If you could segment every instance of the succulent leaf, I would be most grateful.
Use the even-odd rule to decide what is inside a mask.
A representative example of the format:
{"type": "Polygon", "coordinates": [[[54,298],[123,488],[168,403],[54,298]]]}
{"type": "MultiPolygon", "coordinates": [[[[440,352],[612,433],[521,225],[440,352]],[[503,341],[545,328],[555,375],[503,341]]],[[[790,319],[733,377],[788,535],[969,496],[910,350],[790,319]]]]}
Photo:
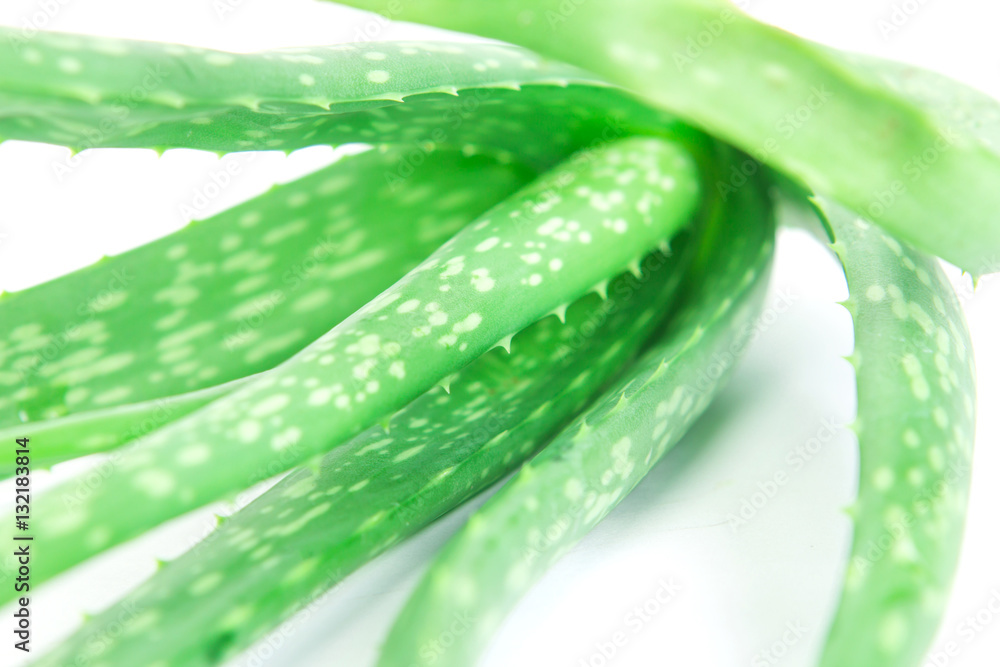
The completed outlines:
{"type": "MultiPolygon", "coordinates": [[[[875,75],[855,66],[853,58],[756,21],[725,0],[616,1],[508,0],[486,3],[469,0],[427,0],[393,7],[392,16],[509,41],[597,73],[686,120],[874,220],[900,238],[978,274],[1000,270],[1000,225],[996,225],[996,211],[1000,209],[1000,149],[966,123],[958,124],[918,97],[885,87],[884,81],[900,81],[888,68],[875,75]],[[962,216],[953,216],[956,205],[961,205],[962,216]]],[[[340,3],[369,10],[387,10],[388,0],[348,0],[340,3]]],[[[963,109],[979,115],[985,107],[994,119],[1000,109],[994,102],[963,109]]]]}
{"type": "MultiPolygon", "coordinates": [[[[512,479],[476,513],[433,563],[389,633],[381,667],[469,667],[526,590],[642,480],[714,398],[746,345],[763,298],[774,242],[774,192],[815,208],[847,273],[854,324],[861,468],[851,559],[819,664],[911,667],[920,661],[940,620],[957,564],[968,495],[975,411],[975,379],[970,337],[956,297],[932,252],[977,275],[1000,270],[1000,104],[939,74],[811,43],[748,17],[727,0],[421,0],[345,0],[345,4],[524,45],[406,42],[293,48],[241,54],[182,46],[0,28],[0,137],[68,146],[251,151],[350,143],[378,146],[158,241],[23,292],[0,295],[0,439],[31,437],[34,467],[105,451],[98,485],[81,475],[33,499],[33,586],[168,519],[293,468],[290,474],[124,600],[140,612],[124,627],[114,609],[91,619],[41,665],[207,667],[231,658],[361,565],[519,467],[512,479]],[[464,633],[447,633],[456,617],[476,619],[464,633]]],[[[0,582],[16,576],[18,562],[0,556],[0,582]]]]}
{"type": "Polygon", "coordinates": [[[111,547],[173,517],[281,472],[331,449],[399,409],[488,350],[566,303],[577,299],[688,226],[700,205],[699,170],[693,157],[677,143],[651,138],[628,138],[579,154],[546,174],[466,227],[405,277],[281,366],[206,406],[167,425],[122,453],[113,471],[81,502],[67,509],[62,498],[75,483],[71,480],[36,499],[34,513],[42,518],[34,538],[52,555],[33,569],[33,581],[38,583],[102,550],[111,547]],[[146,500],[122,509],[121,498],[139,496],[146,500]]]}
{"type": "Polygon", "coordinates": [[[774,222],[770,203],[759,180],[741,188],[707,233],[719,242],[704,245],[694,267],[688,299],[661,340],[621,380],[521,470],[477,512],[440,553],[405,606],[386,640],[379,664],[384,667],[424,665],[464,667],[472,663],[513,605],[542,574],[625,497],[704,410],[724,381],[736,359],[733,352],[745,347],[744,334],[761,306],[774,242],[774,222]],[[424,651],[457,618],[473,618],[476,622],[442,651],[424,651]],[[710,359],[720,372],[705,371],[710,359]]]}
{"type": "MultiPolygon", "coordinates": [[[[643,261],[644,271],[637,279],[630,273],[613,281],[607,301],[591,293],[567,308],[565,323],[549,316],[516,335],[511,352],[492,350],[458,373],[451,394],[432,389],[393,416],[390,433],[375,425],[324,457],[317,473],[305,468],[294,471],[182,557],[174,561],[121,602],[142,610],[142,617],[113,639],[100,644],[99,656],[106,666],[139,664],[152,651],[165,666],[213,665],[247,647],[364,563],[501,478],[544,444],[552,430],[563,424],[633,357],[660,325],[694,250],[691,245],[670,259],[656,252],[643,261]],[[234,609],[241,610],[239,623],[232,623],[234,609]],[[143,623],[145,617],[155,618],[155,624],[143,623]]],[[[86,656],[117,620],[117,607],[90,622],[37,665],[60,665],[74,656],[86,656]]]]}
{"type": "Polygon", "coordinates": [[[192,393],[270,369],[311,343],[409,271],[466,224],[526,183],[532,173],[521,166],[500,164],[487,157],[438,150],[425,156],[420,170],[396,184],[385,177],[409,159],[405,149],[383,149],[346,157],[334,164],[161,239],[41,285],[7,295],[0,303],[0,386],[8,391],[0,397],[0,425],[23,437],[34,437],[35,459],[51,461],[106,450],[185,414],[220,393],[192,393]]]}
{"type": "Polygon", "coordinates": [[[289,150],[318,144],[393,143],[409,145],[417,165],[428,144],[502,153],[539,167],[548,167],[590,141],[617,138],[636,132],[661,134],[669,130],[672,120],[590,74],[568,66],[548,62],[523,49],[497,44],[400,42],[287,49],[249,54],[235,54],[184,46],[41,32],[27,43],[15,28],[0,28],[0,133],[0,137],[62,144],[78,150],[97,147],[194,148],[214,151],[289,150]]]}
{"type": "MultiPolygon", "coordinates": [[[[28,436],[32,445],[32,461],[37,466],[49,467],[57,463],[92,454],[109,451],[120,445],[141,439],[162,426],[195,410],[228,393],[248,380],[249,377],[183,394],[73,414],[65,417],[29,423],[0,429],[0,439],[12,441],[28,436]]],[[[15,472],[16,462],[0,462],[0,476],[11,476],[15,472]]]]}
{"type": "Polygon", "coordinates": [[[855,524],[853,546],[844,588],[820,664],[825,667],[856,663],[903,667],[920,663],[940,623],[957,564],[968,500],[975,419],[975,383],[971,340],[957,297],[937,261],[900,242],[833,203],[819,199],[816,205],[834,233],[836,251],[843,264],[854,304],[855,350],[854,357],[858,388],[858,417],[855,429],[860,445],[861,463],[858,499],[850,514],[855,524]]]}

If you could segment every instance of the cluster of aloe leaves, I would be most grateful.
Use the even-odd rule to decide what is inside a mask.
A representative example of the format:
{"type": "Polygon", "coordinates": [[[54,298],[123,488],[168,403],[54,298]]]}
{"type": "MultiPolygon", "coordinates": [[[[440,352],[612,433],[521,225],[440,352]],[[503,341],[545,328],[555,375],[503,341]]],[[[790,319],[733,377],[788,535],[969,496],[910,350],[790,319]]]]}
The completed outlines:
{"type": "MultiPolygon", "coordinates": [[[[104,667],[217,665],[250,646],[358,567],[514,471],[513,475],[445,546],[399,615],[381,651],[380,666],[471,666],[511,607],[545,571],[632,490],[710,404],[748,341],[766,290],[780,199],[808,205],[845,268],[854,320],[861,465],[853,553],[819,664],[918,665],[942,614],[962,538],[972,441],[975,406],[972,344],[958,303],[935,255],[976,275],[999,270],[1000,107],[980,94],[928,72],[827,49],[756,22],[721,0],[494,0],[353,1],[353,6],[519,44],[423,42],[369,43],[234,54],[181,46],[3,29],[0,51],[0,137],[86,148],[112,147],[287,151],[319,144],[366,143],[369,149],[142,247],[0,300],[0,429],[7,440],[30,436],[35,464],[46,465],[101,452],[106,464],[35,497],[33,587],[174,517],[280,475],[276,484],[127,596],[139,613],[114,634],[115,609],[97,615],[35,664],[104,667]],[[477,621],[445,651],[427,650],[460,613],[477,621]],[[885,557],[870,559],[866,545],[894,535],[885,557]]],[[[14,561],[4,561],[2,602],[13,598],[14,561]]]]}

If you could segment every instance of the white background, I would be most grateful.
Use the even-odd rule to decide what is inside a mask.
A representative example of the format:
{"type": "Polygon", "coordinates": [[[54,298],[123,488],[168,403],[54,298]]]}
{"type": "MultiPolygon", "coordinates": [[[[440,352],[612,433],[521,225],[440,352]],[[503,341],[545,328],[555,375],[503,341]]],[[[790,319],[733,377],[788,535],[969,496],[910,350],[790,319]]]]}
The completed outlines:
{"type": "MultiPolygon", "coordinates": [[[[854,438],[842,428],[802,470],[788,471],[785,454],[820,432],[824,418],[840,426],[852,420],[855,394],[851,369],[841,358],[852,348],[849,317],[835,302],[847,296],[842,276],[825,251],[795,231],[782,234],[772,293],[788,295],[794,305],[767,328],[728,388],[690,436],[658,466],[642,485],[526,598],[497,637],[483,664],[559,667],[676,665],[695,666],[813,665],[840,583],[850,528],[840,509],[852,500],[857,470],[854,438]],[[790,481],[736,532],[725,519],[778,471],[790,472],[790,481]],[[626,617],[634,607],[654,600],[664,580],[680,584],[681,594],[639,624],[626,617]],[[621,630],[628,641],[611,659],[601,663],[600,645],[621,630]],[[804,628],[801,638],[782,644],[788,623],[804,628]],[[768,661],[762,651],[778,648],[782,658],[768,661]]],[[[172,150],[159,159],[150,151],[89,151],[69,177],[60,182],[51,169],[67,152],[57,147],[10,142],[0,146],[0,289],[21,289],[177,229],[185,222],[180,211],[219,165],[216,155],[172,150]]],[[[195,44],[237,50],[355,40],[365,15],[332,5],[302,0],[177,0],[162,2],[117,0],[5,0],[0,6],[0,24],[52,29],[195,44]]],[[[750,12],[790,30],[839,47],[883,55],[934,68],[1000,97],[1000,48],[995,31],[1000,12],[990,0],[843,0],[836,2],[761,0],[747,3],[750,12]],[[883,30],[896,5],[902,12],[899,30],[883,30]]],[[[936,645],[956,640],[960,655],[926,665],[972,667],[995,665],[1000,654],[1000,616],[968,639],[960,624],[1000,594],[1000,538],[996,510],[1000,505],[1000,416],[1000,280],[985,280],[974,295],[967,279],[952,271],[973,332],[979,371],[980,416],[968,532],[956,588],[936,645]]],[[[469,513],[465,508],[358,572],[300,621],[267,665],[370,665],[384,631],[431,556],[469,513]]],[[[183,518],[54,582],[33,599],[35,649],[50,646],[78,622],[79,611],[97,611],[153,571],[153,557],[172,558],[205,531],[211,509],[183,518]]],[[[331,149],[254,157],[205,214],[218,210],[330,161],[331,149]]],[[[381,39],[428,35],[432,32],[400,24],[380,33],[381,39]]],[[[85,462],[58,467],[51,477],[36,473],[36,488],[80,470],[85,462]]],[[[13,665],[17,659],[4,638],[0,663],[13,665]]],[[[9,613],[0,616],[0,636],[8,637],[9,613]]]]}

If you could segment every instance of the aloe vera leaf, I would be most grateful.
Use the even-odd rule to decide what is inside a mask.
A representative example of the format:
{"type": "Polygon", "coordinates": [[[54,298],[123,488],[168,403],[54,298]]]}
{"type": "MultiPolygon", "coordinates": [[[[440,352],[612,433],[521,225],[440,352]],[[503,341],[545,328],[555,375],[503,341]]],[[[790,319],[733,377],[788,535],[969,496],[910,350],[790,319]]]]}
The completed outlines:
{"type": "Polygon", "coordinates": [[[700,202],[699,170],[690,154],[676,143],[654,138],[627,138],[574,156],[466,227],[405,277],[283,365],[193,413],[163,427],[120,455],[116,469],[86,499],[68,508],[63,499],[73,480],[35,498],[35,540],[51,555],[33,569],[33,583],[39,583],[98,552],[133,537],[163,521],[248,486],[331,449],[394,412],[510,336],[606,282],[689,224],[700,202]],[[123,509],[123,499],[136,499],[123,509]]]}
{"type": "Polygon", "coordinates": [[[687,300],[666,335],[627,374],[492,497],[444,547],[416,588],[388,635],[379,664],[384,667],[427,665],[442,667],[471,665],[507,613],[534,582],[627,495],[709,404],[743,347],[763,299],[774,241],[774,223],[770,204],[759,182],[742,187],[702,247],[702,255],[697,259],[687,300]],[[455,618],[471,618],[470,626],[445,648],[438,639],[455,618]]]}
{"type": "MultiPolygon", "coordinates": [[[[521,161],[546,168],[594,138],[608,138],[639,130],[659,133],[667,117],[577,68],[550,63],[523,49],[497,44],[399,42],[286,49],[249,54],[234,54],[182,46],[42,32],[26,43],[14,28],[0,28],[0,85],[0,137],[54,143],[79,149],[101,147],[193,148],[217,151],[288,150],[317,144],[364,143],[404,143],[411,146],[417,166],[425,142],[456,147],[473,146],[516,154],[521,161]]],[[[69,161],[56,170],[61,174],[73,168],[69,161]]]]}
{"type": "MultiPolygon", "coordinates": [[[[456,152],[431,152],[420,170],[399,184],[389,184],[384,176],[408,158],[404,149],[360,153],[151,243],[44,284],[4,296],[0,308],[0,426],[22,428],[20,438],[39,430],[46,435],[34,443],[40,455],[72,444],[49,439],[59,431],[51,431],[44,420],[71,414],[96,413],[88,423],[94,429],[107,408],[161,399],[224,383],[271,368],[302,349],[401,277],[467,223],[525,183],[531,174],[525,168],[499,164],[484,156],[465,157],[456,152]]],[[[122,423],[116,419],[101,431],[87,434],[103,441],[120,440],[122,423]]]]}
{"type": "MultiPolygon", "coordinates": [[[[811,186],[815,191],[834,198],[920,248],[976,273],[1000,270],[1000,228],[995,219],[1000,206],[1000,157],[997,146],[983,140],[979,133],[880,83],[853,65],[851,58],[750,18],[724,0],[591,0],[581,3],[562,0],[502,0],[487,3],[464,0],[427,0],[401,4],[387,15],[509,41],[597,73],[811,186]]],[[[347,0],[341,4],[384,12],[389,0],[347,0]]],[[[978,104],[965,112],[981,113],[978,104]]],[[[988,106],[995,117],[996,103],[988,106]]]]}
{"type": "MultiPolygon", "coordinates": [[[[193,411],[228,393],[250,379],[251,376],[219,385],[179,395],[81,413],[64,417],[0,429],[0,439],[11,441],[25,437],[30,438],[32,449],[31,463],[35,469],[45,468],[64,461],[96,453],[105,452],[128,442],[141,438],[169,422],[193,411]]],[[[12,462],[0,462],[0,477],[11,476],[17,466],[12,462]]]]}
{"type": "Polygon", "coordinates": [[[611,283],[606,301],[591,293],[568,307],[564,324],[549,316],[515,336],[509,353],[493,350],[460,371],[449,392],[430,390],[394,416],[390,433],[374,426],[324,457],[317,471],[307,468],[296,470],[226,522],[204,542],[162,569],[121,603],[143,611],[129,628],[91,654],[97,637],[107,637],[116,612],[97,616],[37,665],[62,665],[73,656],[88,656],[110,666],[145,664],[155,657],[162,667],[216,665],[254,642],[362,564],[500,479],[535,451],[631,359],[661,323],[694,249],[689,244],[669,259],[657,252],[644,259],[641,277],[625,274],[611,283]]]}
{"type": "Polygon", "coordinates": [[[820,664],[829,667],[851,664],[905,667],[921,662],[940,622],[957,565],[968,498],[974,431],[975,382],[971,339],[959,304],[937,261],[901,243],[838,206],[822,200],[817,205],[833,229],[834,248],[843,263],[851,294],[848,306],[854,318],[855,350],[851,359],[857,371],[858,415],[855,427],[860,445],[860,478],[858,498],[850,513],[855,523],[853,544],[844,587],[820,664]]]}
{"type": "Polygon", "coordinates": [[[1000,102],[982,92],[944,75],[909,64],[883,59],[865,54],[837,52],[838,56],[851,65],[853,72],[860,76],[867,76],[873,85],[888,88],[911,101],[933,115],[938,124],[975,137],[988,146],[1000,146],[1000,102]]]}

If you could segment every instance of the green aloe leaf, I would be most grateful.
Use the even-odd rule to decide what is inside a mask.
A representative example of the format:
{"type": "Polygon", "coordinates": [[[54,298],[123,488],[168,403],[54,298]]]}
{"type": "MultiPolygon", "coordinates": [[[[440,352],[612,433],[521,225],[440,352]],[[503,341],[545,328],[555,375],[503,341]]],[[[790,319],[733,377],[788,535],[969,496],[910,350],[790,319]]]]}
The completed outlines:
{"type": "Polygon", "coordinates": [[[974,429],[975,382],[971,340],[958,300],[937,261],[903,244],[830,202],[818,201],[818,207],[832,229],[835,249],[845,268],[851,295],[848,305],[855,320],[855,349],[852,360],[857,371],[858,407],[857,432],[862,456],[858,499],[851,511],[855,524],[853,546],[844,589],[820,664],[829,667],[851,664],[901,667],[918,664],[925,653],[941,620],[958,561],[969,489],[974,429]]]}
{"type": "Polygon", "coordinates": [[[329,450],[408,404],[422,393],[522,329],[595,289],[606,289],[607,281],[688,226],[700,203],[699,168],[687,150],[676,143],[650,138],[629,138],[578,154],[479,218],[393,286],[280,367],[203,408],[160,429],[121,455],[115,468],[85,500],[67,509],[63,498],[73,480],[36,498],[33,512],[40,517],[34,539],[52,555],[33,569],[33,584],[40,582],[100,551],[135,536],[165,520],[243,488],[329,450]],[[142,498],[123,509],[122,498],[142,498]]]}
{"type": "Polygon", "coordinates": [[[374,426],[323,458],[317,471],[307,468],[295,471],[226,522],[204,542],[165,567],[108,613],[96,617],[37,665],[61,665],[75,656],[99,658],[105,666],[141,664],[148,655],[157,655],[162,667],[214,665],[250,645],[362,564],[500,479],[545,443],[549,434],[573,415],[632,358],[660,324],[695,248],[685,243],[685,250],[668,259],[658,252],[645,258],[639,278],[627,273],[610,284],[607,301],[592,293],[568,307],[565,324],[549,316],[515,336],[510,352],[492,350],[459,373],[449,393],[434,388],[395,415],[390,432],[374,426]],[[94,638],[107,637],[122,603],[143,612],[110,642],[97,643],[94,638]]]}
{"type": "Polygon", "coordinates": [[[542,574],[626,496],[703,411],[726,379],[763,300],[774,242],[774,223],[770,203],[759,179],[742,187],[710,228],[694,270],[687,302],[666,334],[613,389],[609,391],[522,469],[468,521],[466,525],[441,551],[407,603],[387,637],[379,665],[387,667],[425,665],[465,667],[474,664],[479,653],[514,604],[542,574]],[[457,617],[475,621],[446,648],[436,641],[457,617]]]}
{"type": "MultiPolygon", "coordinates": [[[[120,445],[140,439],[164,425],[193,411],[230,392],[254,376],[183,394],[75,414],[70,416],[0,429],[0,439],[11,441],[30,436],[32,451],[31,460],[35,470],[50,467],[58,463],[91,454],[108,451],[120,445]]],[[[0,462],[0,476],[12,476],[17,468],[15,461],[0,462]]]]}
{"type": "MultiPolygon", "coordinates": [[[[807,184],[817,192],[836,199],[922,249],[977,273],[1000,270],[1000,227],[995,220],[1000,206],[1000,153],[970,123],[958,123],[918,97],[878,84],[899,79],[886,68],[876,75],[855,67],[854,59],[752,19],[724,0],[644,0],[569,2],[565,0],[499,0],[487,3],[468,0],[427,0],[417,3],[398,3],[387,0],[349,0],[341,4],[379,11],[394,17],[506,40],[596,72],[807,184]]],[[[976,104],[961,110],[978,121],[983,110],[996,119],[997,103],[976,104]]],[[[733,187],[728,178],[717,185],[733,187]]]]}
{"type": "MultiPolygon", "coordinates": [[[[908,64],[879,58],[863,54],[838,52],[838,57],[850,64],[857,75],[867,77],[871,84],[889,89],[918,105],[934,117],[938,125],[976,138],[986,146],[1000,146],[1000,104],[993,98],[973,88],[941,74],[908,64]]],[[[922,156],[924,162],[935,160],[934,153],[930,152],[927,156],[922,156]]],[[[921,163],[916,161],[909,166],[920,172],[921,163]]]]}
{"type": "MultiPolygon", "coordinates": [[[[143,610],[123,634],[109,611],[71,638],[46,664],[211,665],[231,656],[355,568],[501,477],[559,435],[473,517],[432,566],[389,634],[381,665],[468,667],[527,587],[630,492],[705,408],[738,358],[763,294],[775,233],[769,185],[801,199],[810,190],[847,273],[855,324],[861,473],[851,560],[820,664],[907,667],[919,661],[940,619],[957,561],[968,490],[975,399],[971,345],[961,311],[931,251],[977,275],[1000,269],[1000,105],[939,75],[810,43],[748,17],[726,0],[498,0],[488,3],[454,0],[347,0],[355,6],[522,44],[565,65],[511,45],[408,42],[314,47],[236,54],[182,46],[0,29],[0,138],[57,143],[77,151],[93,147],[193,148],[217,151],[278,150],[350,142],[384,145],[145,247],[0,301],[0,437],[32,437],[34,465],[43,465],[129,443],[105,459],[98,485],[79,496],[80,477],[34,499],[35,585],[172,517],[305,463],[200,545],[130,596],[143,610]],[[639,272],[639,260],[678,238],[690,245],[657,272],[639,272]],[[445,652],[426,651],[458,614],[476,620],[445,652]],[[565,429],[565,424],[623,367],[624,377],[565,429]],[[587,146],[525,189],[517,187],[587,146]],[[701,131],[746,152],[729,154],[701,131]],[[668,307],[680,313],[660,329],[668,307]]],[[[8,553],[0,569],[4,581],[17,571],[8,553]]],[[[54,168],[60,177],[73,166],[73,156],[54,168]]]]}
{"type": "MultiPolygon", "coordinates": [[[[661,134],[670,119],[597,78],[571,67],[547,62],[523,49],[496,44],[399,42],[288,49],[250,54],[234,54],[183,46],[48,33],[23,41],[18,30],[0,27],[0,133],[0,137],[54,143],[79,149],[99,147],[196,148],[216,151],[287,150],[320,144],[363,143],[403,143],[411,146],[411,159],[399,176],[420,165],[428,143],[511,153],[523,162],[546,168],[594,138],[605,140],[638,131],[661,134]]],[[[56,170],[61,175],[74,166],[69,162],[56,170]]]]}
{"type": "Polygon", "coordinates": [[[410,270],[466,224],[531,178],[527,169],[448,151],[428,153],[420,170],[396,184],[385,177],[409,158],[402,148],[357,154],[154,242],[41,285],[5,296],[0,302],[0,410],[0,425],[22,437],[32,437],[36,464],[108,449],[176,418],[220,394],[201,390],[270,369],[311,343],[410,270]]]}

